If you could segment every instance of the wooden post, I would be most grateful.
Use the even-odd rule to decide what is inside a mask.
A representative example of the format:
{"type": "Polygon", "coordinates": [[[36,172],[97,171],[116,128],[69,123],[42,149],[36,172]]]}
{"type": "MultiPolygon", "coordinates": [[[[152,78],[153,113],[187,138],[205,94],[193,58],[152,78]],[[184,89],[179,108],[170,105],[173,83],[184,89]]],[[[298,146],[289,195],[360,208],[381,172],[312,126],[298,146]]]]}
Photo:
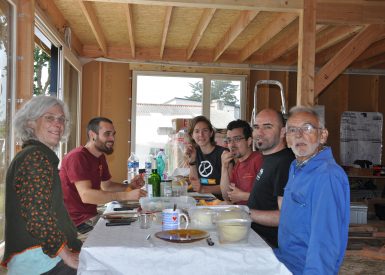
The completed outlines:
{"type": "Polygon", "coordinates": [[[314,105],[314,85],[315,51],[315,41],[316,19],[316,0],[305,0],[303,6],[304,4],[303,10],[300,14],[299,21],[298,54],[298,63],[297,86],[297,105],[301,105],[310,106],[314,105]]]}
{"type": "Polygon", "coordinates": [[[35,0],[19,0],[18,4],[17,25],[17,55],[16,74],[17,80],[16,93],[17,103],[20,103],[15,107],[18,109],[24,101],[31,98],[33,94],[33,82],[34,66],[33,68],[34,58],[33,54],[34,48],[34,26],[35,0]]]}

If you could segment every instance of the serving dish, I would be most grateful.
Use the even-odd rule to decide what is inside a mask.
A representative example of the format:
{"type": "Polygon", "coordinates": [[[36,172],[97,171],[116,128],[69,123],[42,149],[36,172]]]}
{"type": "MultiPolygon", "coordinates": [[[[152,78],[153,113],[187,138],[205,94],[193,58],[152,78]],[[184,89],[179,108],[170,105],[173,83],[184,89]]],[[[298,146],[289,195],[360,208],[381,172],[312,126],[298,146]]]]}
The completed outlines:
{"type": "Polygon", "coordinates": [[[187,243],[201,240],[206,238],[210,236],[208,232],[203,230],[193,229],[178,229],[176,230],[170,230],[162,231],[155,233],[155,236],[160,239],[171,242],[180,243],[187,243]]]}

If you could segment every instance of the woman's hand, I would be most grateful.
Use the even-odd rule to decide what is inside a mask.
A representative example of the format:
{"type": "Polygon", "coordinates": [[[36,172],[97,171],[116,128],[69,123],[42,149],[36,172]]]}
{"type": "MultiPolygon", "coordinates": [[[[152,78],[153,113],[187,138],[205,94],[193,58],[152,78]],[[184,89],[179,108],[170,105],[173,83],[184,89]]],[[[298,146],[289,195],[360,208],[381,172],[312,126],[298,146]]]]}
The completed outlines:
{"type": "Polygon", "coordinates": [[[193,144],[189,143],[191,144],[187,144],[185,148],[185,152],[184,153],[186,157],[187,158],[189,163],[195,162],[196,160],[196,150],[193,144]]]}
{"type": "Polygon", "coordinates": [[[69,250],[68,247],[65,246],[60,252],[58,255],[64,262],[67,265],[74,269],[77,269],[79,264],[79,255],[78,253],[74,253],[69,250]]]}
{"type": "Polygon", "coordinates": [[[199,179],[192,177],[190,177],[190,181],[193,189],[194,191],[200,193],[202,189],[202,185],[200,183],[199,179]]]}

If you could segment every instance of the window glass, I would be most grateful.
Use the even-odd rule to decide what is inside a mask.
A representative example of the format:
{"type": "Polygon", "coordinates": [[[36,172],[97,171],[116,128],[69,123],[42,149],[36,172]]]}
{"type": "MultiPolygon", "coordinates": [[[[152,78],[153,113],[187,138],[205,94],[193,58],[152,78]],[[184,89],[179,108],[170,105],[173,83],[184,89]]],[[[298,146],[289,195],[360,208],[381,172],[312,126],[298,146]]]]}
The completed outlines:
{"type": "MultiPolygon", "coordinates": [[[[192,74],[180,75],[155,74],[135,72],[134,77],[136,92],[134,90],[134,110],[132,115],[133,119],[131,150],[139,157],[141,168],[151,152],[154,156],[163,147],[168,157],[167,169],[170,174],[176,167],[182,167],[186,165],[183,155],[184,147],[188,141],[185,129],[187,128],[191,118],[203,114],[210,118],[215,128],[226,128],[228,122],[241,117],[241,98],[242,80],[237,80],[245,78],[232,79],[228,77],[219,78],[209,75],[196,75],[192,74]]],[[[221,133],[217,140],[218,144],[223,145],[221,133]]]]}
{"type": "Polygon", "coordinates": [[[11,113],[11,78],[14,64],[12,63],[13,49],[12,41],[11,37],[12,23],[13,8],[5,0],[0,0],[0,241],[4,241],[4,215],[5,181],[6,171],[9,164],[10,156],[10,149],[11,143],[10,139],[11,113]]]}

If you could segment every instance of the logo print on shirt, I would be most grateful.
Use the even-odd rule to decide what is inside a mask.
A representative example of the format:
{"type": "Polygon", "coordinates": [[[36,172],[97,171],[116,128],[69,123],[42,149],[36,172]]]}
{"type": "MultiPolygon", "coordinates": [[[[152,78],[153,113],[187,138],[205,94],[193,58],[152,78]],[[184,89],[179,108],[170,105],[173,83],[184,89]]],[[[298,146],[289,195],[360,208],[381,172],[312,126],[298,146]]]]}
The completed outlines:
{"type": "Polygon", "coordinates": [[[256,180],[259,181],[263,173],[263,168],[261,168],[256,177],[256,180]]]}
{"type": "Polygon", "coordinates": [[[202,161],[199,166],[198,168],[199,174],[203,177],[207,177],[211,175],[213,171],[213,169],[212,164],[208,161],[202,161]]]}

